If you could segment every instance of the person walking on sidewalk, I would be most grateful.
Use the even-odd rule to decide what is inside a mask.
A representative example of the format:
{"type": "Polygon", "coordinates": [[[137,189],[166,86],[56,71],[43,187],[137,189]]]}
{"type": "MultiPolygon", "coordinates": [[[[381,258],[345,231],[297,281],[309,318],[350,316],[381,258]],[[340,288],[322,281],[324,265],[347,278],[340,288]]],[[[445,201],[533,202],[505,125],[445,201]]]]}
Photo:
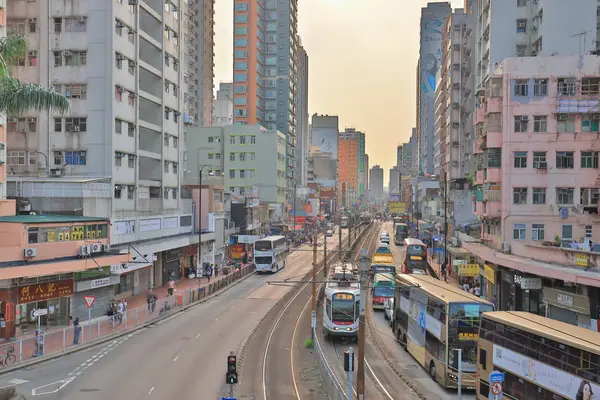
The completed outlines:
{"type": "Polygon", "coordinates": [[[121,324],[123,320],[124,305],[122,300],[120,300],[117,306],[117,316],[119,324],[121,324]]]}
{"type": "Polygon", "coordinates": [[[440,268],[441,270],[441,274],[444,281],[445,282],[447,282],[447,263],[444,259],[444,261],[440,268]]]}
{"type": "Polygon", "coordinates": [[[154,313],[155,311],[156,306],[158,299],[157,295],[153,293],[152,295],[151,304],[151,312],[154,313]]]}
{"type": "Polygon", "coordinates": [[[74,334],[73,345],[78,345],[81,328],[79,320],[79,316],[78,318],[77,316],[73,323],[74,334]]]}
{"type": "Polygon", "coordinates": [[[148,290],[147,295],[147,309],[149,313],[151,309],[151,305],[153,298],[153,294],[151,290],[148,290]]]}

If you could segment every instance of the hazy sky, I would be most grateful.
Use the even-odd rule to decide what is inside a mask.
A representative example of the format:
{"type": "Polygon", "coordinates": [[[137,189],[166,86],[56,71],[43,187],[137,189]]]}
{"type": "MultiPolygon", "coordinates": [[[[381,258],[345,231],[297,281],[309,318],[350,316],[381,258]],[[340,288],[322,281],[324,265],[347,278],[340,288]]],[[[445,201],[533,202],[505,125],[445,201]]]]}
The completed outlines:
{"type": "MultiPolygon", "coordinates": [[[[416,119],[416,67],[418,55],[420,9],[427,4],[427,0],[299,0],[299,31],[303,45],[309,55],[309,114],[319,113],[339,116],[341,131],[345,127],[353,127],[366,133],[370,167],[379,163],[385,170],[384,184],[387,185],[389,169],[396,163],[396,145],[408,140],[416,119]]],[[[215,84],[232,81],[233,23],[233,0],[216,0],[216,31],[215,84]]],[[[451,0],[452,8],[462,7],[463,0],[451,0]]]]}

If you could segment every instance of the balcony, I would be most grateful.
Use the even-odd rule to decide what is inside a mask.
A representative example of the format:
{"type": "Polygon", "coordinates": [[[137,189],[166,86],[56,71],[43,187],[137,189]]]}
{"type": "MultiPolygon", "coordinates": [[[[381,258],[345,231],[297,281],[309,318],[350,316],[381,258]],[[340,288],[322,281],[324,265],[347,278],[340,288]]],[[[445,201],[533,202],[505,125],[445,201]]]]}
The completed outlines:
{"type": "Polygon", "coordinates": [[[478,107],[474,115],[474,125],[481,123],[485,121],[485,114],[486,112],[484,107],[478,107]]]}
{"type": "Polygon", "coordinates": [[[483,218],[484,214],[484,203],[479,201],[475,203],[475,210],[474,214],[478,217],[483,218]]]}
{"type": "Polygon", "coordinates": [[[479,137],[477,137],[475,141],[473,143],[473,154],[478,154],[483,153],[482,147],[484,140],[483,138],[479,137]]]}
{"type": "Polygon", "coordinates": [[[491,219],[500,218],[501,214],[501,202],[499,201],[488,201],[483,203],[483,216],[486,218],[491,219]]]}
{"type": "Polygon", "coordinates": [[[502,143],[503,137],[502,133],[498,131],[488,131],[486,135],[486,148],[500,148],[502,147],[502,143]]]}
{"type": "Polygon", "coordinates": [[[502,104],[503,106],[502,98],[498,97],[489,97],[491,98],[487,98],[487,105],[486,109],[487,113],[501,113],[502,111],[502,104]]]}
{"type": "Polygon", "coordinates": [[[501,182],[501,176],[502,173],[500,168],[487,168],[484,172],[484,183],[497,183],[501,182]]]}

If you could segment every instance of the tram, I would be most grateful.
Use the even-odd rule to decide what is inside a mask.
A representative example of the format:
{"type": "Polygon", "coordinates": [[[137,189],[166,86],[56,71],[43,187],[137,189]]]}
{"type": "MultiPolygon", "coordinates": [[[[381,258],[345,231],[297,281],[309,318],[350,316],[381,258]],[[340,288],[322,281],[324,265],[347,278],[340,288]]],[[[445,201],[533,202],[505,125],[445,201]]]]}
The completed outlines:
{"type": "Polygon", "coordinates": [[[331,281],[326,284],[324,296],[323,311],[323,332],[324,336],[357,338],[358,332],[359,318],[360,286],[356,272],[351,266],[345,265],[337,265],[330,275],[331,281]]]}

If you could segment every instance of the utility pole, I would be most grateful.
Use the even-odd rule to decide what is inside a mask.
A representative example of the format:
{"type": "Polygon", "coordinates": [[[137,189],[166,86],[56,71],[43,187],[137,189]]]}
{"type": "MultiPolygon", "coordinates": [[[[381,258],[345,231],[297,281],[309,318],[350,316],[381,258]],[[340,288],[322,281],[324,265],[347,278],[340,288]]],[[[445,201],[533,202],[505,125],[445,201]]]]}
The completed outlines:
{"type": "MultiPolygon", "coordinates": [[[[317,285],[316,281],[317,277],[317,242],[318,236],[315,231],[313,238],[313,253],[312,276],[312,297],[311,301],[312,309],[312,316],[311,320],[314,321],[316,317],[317,305],[317,285]]],[[[311,329],[311,336],[314,341],[314,335],[315,329],[311,329]]],[[[326,242],[327,238],[325,235],[324,239],[326,242]]]]}
{"type": "Polygon", "coordinates": [[[360,309],[359,318],[358,343],[358,355],[357,378],[357,392],[359,400],[364,400],[365,396],[365,351],[366,307],[367,289],[366,291],[368,269],[367,262],[367,250],[363,248],[361,251],[361,261],[360,284],[360,301],[359,305],[360,309]]]}
{"type": "Polygon", "coordinates": [[[324,241],[324,279],[327,280],[329,275],[328,272],[328,263],[327,244],[327,239],[325,236],[324,241]]]}
{"type": "Polygon", "coordinates": [[[447,174],[445,170],[444,173],[444,200],[443,198],[444,204],[444,262],[447,268],[448,261],[447,242],[448,232],[447,209],[447,193],[448,189],[447,178],[447,174]]]}
{"type": "Polygon", "coordinates": [[[340,218],[338,234],[338,251],[339,255],[338,257],[338,261],[342,261],[343,260],[342,247],[342,226],[341,228],[342,215],[340,211],[340,218]]]}

